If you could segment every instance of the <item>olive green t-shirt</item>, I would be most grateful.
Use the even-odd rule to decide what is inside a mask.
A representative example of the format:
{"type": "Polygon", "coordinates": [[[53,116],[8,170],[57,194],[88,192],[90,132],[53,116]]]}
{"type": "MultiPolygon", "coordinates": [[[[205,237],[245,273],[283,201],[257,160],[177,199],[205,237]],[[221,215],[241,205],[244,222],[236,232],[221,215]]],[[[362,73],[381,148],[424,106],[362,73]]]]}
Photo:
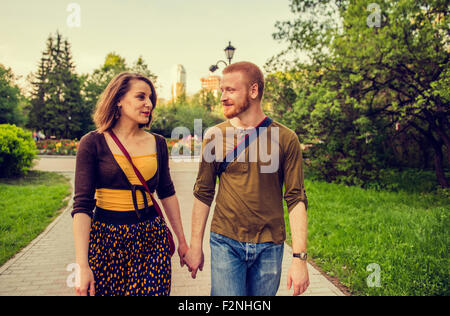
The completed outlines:
{"type": "MultiPolygon", "coordinates": [[[[286,238],[283,204],[283,183],[286,187],[284,196],[290,213],[299,202],[304,202],[307,208],[307,199],[305,191],[302,164],[302,151],[297,135],[290,129],[274,121],[268,128],[243,151],[241,155],[232,161],[220,176],[219,186],[213,218],[211,226],[211,231],[241,242],[261,243],[266,242],[282,243],[286,238]]],[[[253,135],[254,128],[248,129],[236,128],[227,120],[211,129],[206,133],[202,148],[202,155],[198,174],[194,188],[194,196],[210,207],[214,199],[217,174],[220,164],[225,158],[227,153],[237,146],[247,134],[253,135]]]]}

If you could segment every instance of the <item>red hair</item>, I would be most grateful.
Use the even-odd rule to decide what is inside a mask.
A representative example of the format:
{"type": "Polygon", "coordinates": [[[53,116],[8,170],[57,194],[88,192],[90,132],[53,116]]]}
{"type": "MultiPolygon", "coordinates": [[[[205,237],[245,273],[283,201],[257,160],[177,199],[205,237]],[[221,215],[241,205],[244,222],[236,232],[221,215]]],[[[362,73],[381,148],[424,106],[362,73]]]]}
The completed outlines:
{"type": "Polygon", "coordinates": [[[259,67],[252,63],[248,62],[238,62],[227,66],[223,71],[223,75],[235,72],[241,72],[248,81],[248,87],[251,87],[255,82],[258,86],[258,99],[261,100],[263,96],[264,92],[265,83],[263,74],[259,67]]]}

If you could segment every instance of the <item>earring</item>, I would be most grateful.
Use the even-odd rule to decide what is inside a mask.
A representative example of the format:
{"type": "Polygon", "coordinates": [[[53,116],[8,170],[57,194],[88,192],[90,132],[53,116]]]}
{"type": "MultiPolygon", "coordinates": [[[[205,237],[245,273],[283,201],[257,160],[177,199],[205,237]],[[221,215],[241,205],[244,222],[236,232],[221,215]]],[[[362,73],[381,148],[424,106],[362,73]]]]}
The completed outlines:
{"type": "Polygon", "coordinates": [[[121,106],[117,106],[115,116],[116,119],[119,119],[121,115],[121,106]]]}

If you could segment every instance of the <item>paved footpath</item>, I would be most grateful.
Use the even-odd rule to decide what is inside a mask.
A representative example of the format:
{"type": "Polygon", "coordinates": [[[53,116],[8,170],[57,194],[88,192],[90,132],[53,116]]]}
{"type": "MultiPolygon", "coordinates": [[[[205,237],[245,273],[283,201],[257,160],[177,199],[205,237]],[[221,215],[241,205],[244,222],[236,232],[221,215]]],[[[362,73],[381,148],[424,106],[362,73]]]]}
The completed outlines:
{"type": "MultiPolygon", "coordinates": [[[[0,268],[0,296],[26,296],[70,296],[74,294],[73,288],[68,287],[67,283],[72,281],[70,267],[75,260],[72,227],[72,219],[70,215],[72,200],[69,205],[54,222],[49,225],[45,231],[34,240],[25,248],[0,268]]],[[[172,262],[172,296],[210,296],[210,262],[209,239],[209,227],[212,216],[210,214],[205,236],[205,262],[204,271],[197,273],[197,278],[193,280],[185,267],[181,268],[179,264],[179,258],[176,253],[172,262]]],[[[189,241],[191,228],[191,215],[193,200],[192,191],[196,177],[198,164],[194,162],[177,162],[171,161],[171,172],[176,189],[181,208],[182,219],[187,240],[189,241]]],[[[308,264],[311,285],[303,295],[308,296],[343,296],[344,294],[318,271],[308,264]]],[[[75,159],[66,157],[41,157],[34,168],[39,170],[60,172],[70,178],[73,186],[75,159]]],[[[287,291],[287,274],[293,253],[289,246],[285,245],[281,285],[277,295],[282,296],[291,296],[293,291],[287,291]]],[[[211,210],[212,215],[214,204],[211,210]]]]}

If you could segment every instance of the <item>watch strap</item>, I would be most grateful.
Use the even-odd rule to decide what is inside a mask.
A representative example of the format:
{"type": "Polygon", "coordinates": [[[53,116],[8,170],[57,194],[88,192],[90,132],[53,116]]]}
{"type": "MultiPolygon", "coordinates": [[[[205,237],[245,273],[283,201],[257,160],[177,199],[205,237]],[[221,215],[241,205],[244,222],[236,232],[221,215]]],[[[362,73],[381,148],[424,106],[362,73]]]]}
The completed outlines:
{"type": "Polygon", "coordinates": [[[301,260],[306,261],[307,259],[307,254],[306,252],[303,252],[299,253],[293,253],[293,257],[295,258],[299,258],[301,260]]]}

